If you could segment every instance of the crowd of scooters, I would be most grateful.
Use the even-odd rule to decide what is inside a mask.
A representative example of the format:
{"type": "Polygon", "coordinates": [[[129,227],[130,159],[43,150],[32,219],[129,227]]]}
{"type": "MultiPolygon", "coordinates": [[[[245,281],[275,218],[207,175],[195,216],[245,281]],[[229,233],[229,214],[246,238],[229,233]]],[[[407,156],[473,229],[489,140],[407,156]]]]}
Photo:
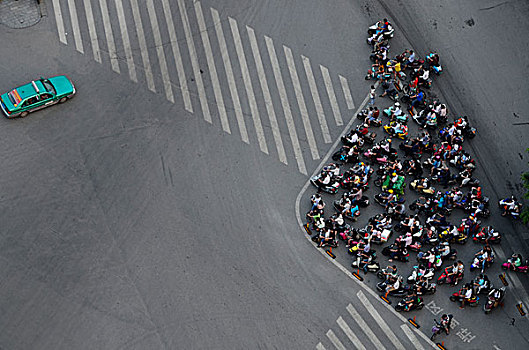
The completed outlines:
{"type": "MultiPolygon", "coordinates": [[[[367,43],[373,47],[371,57],[373,63],[365,79],[377,80],[383,91],[378,97],[390,97],[394,104],[381,112],[373,103],[357,115],[362,122],[341,138],[343,145],[331,156],[334,162],[327,165],[309,181],[319,190],[311,198],[311,208],[307,215],[307,229],[313,234],[312,239],[320,247],[337,247],[341,239],[352,256],[352,269],[373,272],[382,280],[376,287],[386,299],[390,296],[402,298],[395,307],[399,312],[424,308],[423,295],[435,293],[438,284],[457,286],[460,282],[463,286],[450,296],[450,300],[460,303],[461,308],[478,305],[480,295],[486,295],[483,308],[486,314],[502,303],[506,289],[495,287],[485,273],[496,257],[490,245],[501,243],[501,233],[480,220],[490,217],[489,198],[483,195],[479,180],[473,176],[477,163],[463,147],[465,141],[477,135],[466,116],[457,117],[450,123],[447,106],[438,100],[428,98],[426,91],[432,84],[432,75],[440,75],[443,71],[438,53],[433,52],[426,55],[426,60],[421,60],[413,50],[407,50],[391,59],[389,55],[390,40],[394,34],[393,26],[385,19],[369,27],[367,43]],[[478,270],[478,275],[464,284],[465,265],[458,257],[454,244],[465,244],[469,239],[482,245],[469,265],[469,271],[478,270]],[[372,198],[384,211],[368,219],[366,227],[357,228],[346,221],[356,222],[363,209],[371,204],[371,199],[365,195],[370,182],[381,191],[372,198]],[[411,252],[417,252],[417,263],[410,276],[404,279],[392,261],[408,262],[411,252]],[[373,244],[387,244],[392,233],[398,234],[394,241],[382,249],[381,253],[389,258],[390,266],[381,269],[373,244]],[[321,192],[336,194],[340,189],[344,190],[339,199],[333,201],[334,213],[325,217],[327,209],[321,192]],[[407,185],[406,178],[410,179],[409,188],[420,195],[406,208],[404,197],[407,185]],[[464,217],[460,223],[450,223],[449,218],[454,210],[463,211],[464,217]],[[410,118],[419,125],[419,134],[412,137],[407,131],[410,118]],[[383,119],[389,120],[383,128],[386,135],[376,143],[377,133],[369,129],[384,125],[383,119]],[[398,147],[405,157],[400,158],[393,140],[402,139],[398,147]],[[435,284],[433,279],[436,272],[441,272],[435,284]]],[[[522,205],[512,196],[498,202],[503,215],[518,219],[522,205]]],[[[501,267],[514,271],[529,272],[529,262],[516,253],[501,267]]],[[[450,318],[444,314],[437,328],[448,333],[450,318]]],[[[376,87],[371,86],[371,102],[375,100],[376,87]]]]}

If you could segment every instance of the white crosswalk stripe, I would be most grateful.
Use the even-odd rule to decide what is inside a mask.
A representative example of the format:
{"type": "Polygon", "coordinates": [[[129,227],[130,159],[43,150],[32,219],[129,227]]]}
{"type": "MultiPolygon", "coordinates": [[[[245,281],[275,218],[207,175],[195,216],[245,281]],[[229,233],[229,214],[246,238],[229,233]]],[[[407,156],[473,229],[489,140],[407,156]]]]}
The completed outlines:
{"type": "Polygon", "coordinates": [[[223,130],[228,133],[231,133],[223,97],[212,51],[201,5],[200,1],[195,1],[195,10],[205,52],[211,79],[220,119],[223,130]]]}
{"type": "Polygon", "coordinates": [[[241,105],[230,59],[220,17],[217,10],[213,8],[211,8],[212,15],[223,61],[228,82],[230,93],[232,98],[233,106],[242,141],[249,144],[249,140],[241,105]]]}
{"type": "Polygon", "coordinates": [[[345,346],[344,346],[332,330],[329,330],[326,335],[333,344],[337,350],[346,350],[345,346]]]}
{"type": "Polygon", "coordinates": [[[229,17],[229,22],[235,44],[236,51],[241,69],[244,84],[249,102],[251,112],[258,141],[259,146],[262,152],[268,154],[268,150],[257,104],[246,59],[237,23],[233,18],[229,17]]]}
{"type": "Polygon", "coordinates": [[[377,350],[378,349],[382,350],[386,349],[385,347],[371,329],[363,318],[354,307],[351,303],[346,308],[349,313],[353,318],[360,328],[367,336],[375,346],[377,350]]]}
{"type": "Polygon", "coordinates": [[[147,0],[146,2],[152,30],[156,47],[156,51],[158,56],[162,79],[167,100],[168,100],[174,103],[174,97],[170,80],[169,75],[167,64],[165,56],[164,47],[162,41],[156,13],[154,5],[153,0],[147,0]]]}
{"type": "Polygon", "coordinates": [[[115,0],[116,10],[118,15],[118,19],[120,27],[123,45],[127,62],[128,72],[129,70],[129,76],[132,81],[137,82],[136,68],[135,68],[129,36],[126,22],[125,15],[123,8],[122,0],[115,0]]]}
{"type": "Polygon", "coordinates": [[[255,34],[254,30],[251,27],[247,26],[247,30],[256,67],[264,99],[265,104],[269,118],[276,147],[280,161],[285,164],[288,164],[284,147],[273,104],[267,80],[255,34]]]}
{"type": "Polygon", "coordinates": [[[283,46],[286,58],[287,64],[289,70],[300,112],[310,150],[311,150],[312,157],[314,160],[319,159],[319,154],[314,135],[310,122],[305,102],[295,64],[292,52],[290,48],[283,46]]]}
{"type": "Polygon", "coordinates": [[[331,138],[328,126],[319,94],[313,72],[311,67],[310,60],[306,57],[302,55],[302,59],[306,75],[313,100],[316,110],[319,123],[322,131],[323,137],[325,143],[331,143],[331,138]]]}
{"type": "Polygon", "coordinates": [[[365,307],[372,317],[385,333],[393,344],[397,350],[406,350],[402,344],[398,339],[395,334],[384,320],[376,310],[371,303],[363,293],[362,291],[358,291],[357,295],[360,301],[365,307]]]}
{"type": "Polygon", "coordinates": [[[147,82],[147,86],[150,91],[155,92],[155,88],[154,79],[150,62],[149,55],[147,49],[147,45],[146,41],[141,17],[137,0],[130,0],[131,6],[137,34],[141,55],[145,74],[147,82]]]}
{"type": "Polygon", "coordinates": [[[134,82],[142,81],[144,73],[147,88],[153,92],[162,91],[157,85],[163,86],[165,98],[175,104],[174,87],[180,88],[185,110],[194,114],[194,98],[200,105],[204,120],[210,123],[219,123],[225,133],[231,134],[235,123],[229,119],[234,115],[242,142],[249,143],[252,136],[262,152],[268,154],[272,136],[278,160],[286,166],[295,159],[298,170],[307,175],[306,157],[310,151],[311,162],[320,158],[318,142],[330,143],[332,139],[326,114],[333,114],[335,126],[343,125],[341,111],[355,107],[346,77],[333,75],[320,63],[320,74],[314,74],[311,61],[305,55],[296,56],[288,46],[278,43],[283,49],[277,52],[274,41],[268,36],[258,36],[248,24],[245,31],[240,32],[240,24],[232,16],[221,17],[216,9],[210,8],[209,14],[199,0],[193,1],[193,5],[182,0],[147,0],[143,2],[136,0],[81,0],[56,0],[52,0],[59,41],[67,45],[69,32],[73,37],[70,44],[81,54],[90,46],[94,60],[102,64],[102,53],[108,53],[111,69],[119,74],[126,64],[129,79],[134,82]],[[210,102],[218,109],[219,120],[212,121],[210,102]],[[199,63],[207,64],[207,79],[199,63]],[[253,128],[247,129],[247,118],[252,118],[253,128]],[[335,95],[341,88],[344,97],[335,95]],[[205,84],[210,82],[211,86],[206,90],[205,84]],[[268,118],[260,119],[265,112],[268,118]],[[247,105],[250,111],[242,110],[247,105]],[[210,38],[211,33],[218,39],[210,38]],[[84,10],[84,15],[77,10],[84,10]],[[287,139],[282,138],[288,133],[287,139]]]}
{"type": "Polygon", "coordinates": [[[414,346],[416,350],[424,350],[424,348],[408,325],[402,323],[401,328],[406,335],[410,341],[414,346]]]}
{"type": "Polygon", "coordinates": [[[183,26],[187,44],[191,60],[191,63],[197,88],[202,111],[204,119],[205,120],[210,123],[212,123],[212,121],[208,104],[204,86],[199,65],[194,42],[190,26],[186,8],[183,0],[178,0],[178,4],[182,21],[183,26]]]}
{"type": "Polygon", "coordinates": [[[89,32],[90,42],[92,49],[94,60],[99,63],[101,63],[101,57],[98,39],[93,13],[91,2],[91,0],[83,0],[85,11],[86,18],[89,32]]]}
{"type": "Polygon", "coordinates": [[[176,34],[174,22],[172,16],[171,8],[168,0],[162,0],[162,4],[166,21],[167,26],[173,54],[175,61],[179,83],[184,103],[184,107],[188,112],[192,113],[193,109],[190,96],[181,55],[180,49],[178,44],[178,40],[176,34]]]}
{"type": "Polygon", "coordinates": [[[366,350],[366,349],[359,339],[342,317],[340,316],[337,320],[337,322],[340,327],[352,343],[355,348],[359,350],[366,350]]]}
{"type": "Polygon", "coordinates": [[[355,108],[355,106],[353,100],[348,83],[346,78],[341,75],[339,75],[339,77],[342,88],[347,105],[348,109],[350,110],[355,108]]]}
{"type": "Polygon", "coordinates": [[[59,39],[63,44],[67,44],[66,34],[62,15],[62,11],[61,9],[59,0],[53,0],[53,7],[55,15],[56,22],[59,38],[59,39]]]}
{"type": "Polygon", "coordinates": [[[317,350],[326,350],[326,349],[321,342],[317,344],[316,347],[317,350]]]}
{"type": "Polygon", "coordinates": [[[68,0],[68,5],[70,17],[76,50],[80,52],[80,53],[84,53],[84,51],[82,41],[77,14],[77,11],[76,6],[74,0],[68,0]]]}
{"type": "Polygon", "coordinates": [[[324,67],[325,66],[320,65],[320,69],[322,73],[325,85],[335,120],[337,126],[343,125],[343,123],[339,107],[337,101],[332,82],[328,68],[324,67]]]}
{"type": "Polygon", "coordinates": [[[269,36],[265,36],[265,40],[270,59],[280,98],[289,133],[298,167],[299,170],[302,174],[307,175],[306,167],[301,148],[299,142],[290,107],[286,90],[281,73],[273,41],[269,36]]]}
{"type": "Polygon", "coordinates": [[[110,19],[108,11],[107,0],[99,0],[100,7],[107,44],[108,52],[112,68],[116,73],[120,73],[119,61],[118,58],[110,19]]]}

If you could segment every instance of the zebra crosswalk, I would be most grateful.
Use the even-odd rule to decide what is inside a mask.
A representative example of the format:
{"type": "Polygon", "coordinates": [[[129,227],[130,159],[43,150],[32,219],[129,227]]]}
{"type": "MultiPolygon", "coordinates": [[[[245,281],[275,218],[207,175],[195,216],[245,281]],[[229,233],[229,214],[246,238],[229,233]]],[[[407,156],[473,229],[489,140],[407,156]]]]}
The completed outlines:
{"type": "Polygon", "coordinates": [[[410,349],[423,350],[426,348],[431,348],[433,343],[419,339],[409,325],[404,323],[395,329],[393,329],[377,310],[375,306],[361,290],[357,294],[358,302],[354,305],[350,303],[346,306],[347,315],[339,316],[336,321],[338,327],[329,329],[325,335],[326,339],[315,345],[316,350],[337,349],[356,349],[360,350],[373,349],[410,349]]]}
{"type": "Polygon", "coordinates": [[[256,143],[261,152],[276,157],[284,165],[295,164],[302,174],[307,174],[307,162],[318,160],[322,151],[340,133],[344,118],[355,106],[349,83],[344,75],[335,74],[322,64],[312,62],[309,58],[274,40],[264,33],[258,33],[251,27],[219,12],[214,8],[204,8],[200,1],[139,0],[51,0],[59,43],[73,46],[79,54],[92,55],[95,62],[107,66],[116,73],[128,77],[132,82],[144,85],[152,92],[162,94],[169,103],[183,103],[185,111],[200,115],[207,123],[218,124],[226,134],[238,135],[244,143],[256,143]]]}

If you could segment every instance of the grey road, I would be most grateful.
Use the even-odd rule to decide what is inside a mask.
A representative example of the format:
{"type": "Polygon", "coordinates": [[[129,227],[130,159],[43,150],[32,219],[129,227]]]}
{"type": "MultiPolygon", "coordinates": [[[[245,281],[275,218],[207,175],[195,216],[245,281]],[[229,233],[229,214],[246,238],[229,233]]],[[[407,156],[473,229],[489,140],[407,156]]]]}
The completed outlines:
{"type": "MultiPolygon", "coordinates": [[[[1,165],[0,302],[0,349],[36,349],[315,348],[352,347],[354,343],[370,348],[427,348],[430,344],[365,289],[324,258],[304,237],[295,214],[295,200],[306,180],[319,165],[368,92],[363,77],[369,63],[364,29],[376,18],[389,13],[403,35],[396,38],[395,49],[411,45],[422,51],[434,44],[449,72],[440,79],[440,90],[454,107],[485,116],[477,123],[480,131],[497,121],[497,112],[470,109],[482,105],[495,90],[489,80],[500,75],[509,87],[510,64],[494,74],[473,68],[469,46],[459,42],[459,32],[433,30],[425,15],[408,27],[412,9],[443,18],[472,14],[478,29],[480,22],[499,18],[473,8],[458,12],[456,2],[437,8],[402,5],[389,9],[374,2],[338,1],[332,5],[311,1],[232,1],[98,0],[68,1],[46,1],[47,15],[36,26],[21,30],[2,29],[1,91],[43,75],[68,74],[78,88],[78,96],[67,103],[18,120],[0,120],[1,165]],[[453,97],[458,88],[467,93],[471,103],[453,97]],[[472,74],[463,74],[459,56],[472,74]]],[[[503,156],[504,149],[485,151],[488,139],[499,138],[485,132],[472,145],[478,155],[497,164],[484,177],[507,177],[513,185],[522,167],[515,153],[503,156]],[[501,161],[513,167],[510,179],[501,161]]],[[[524,348],[521,319],[514,328],[502,321],[500,329],[511,336],[495,344],[500,347],[524,348]]],[[[503,20],[527,11],[522,2],[504,4],[503,20]]],[[[513,112],[523,117],[524,100],[509,101],[507,91],[502,92],[503,110],[512,105],[513,112]]],[[[523,149],[523,129],[501,144],[523,149]]],[[[523,66],[524,46],[511,61],[515,67],[523,66]]],[[[469,34],[468,40],[478,40],[491,26],[469,34]]],[[[469,347],[453,335],[452,348],[469,347]]],[[[458,315],[462,325],[471,323],[473,315],[458,315]]],[[[490,64],[505,59],[496,49],[490,64]]],[[[494,343],[477,337],[470,346],[494,343]]],[[[486,334],[482,327],[471,326],[472,334],[486,334]]],[[[493,130],[507,132],[508,119],[493,130]]],[[[500,195],[510,188],[500,185],[494,189],[500,195]]],[[[495,45],[506,42],[488,33],[495,45]]],[[[426,325],[433,316],[423,315],[426,325]]]]}

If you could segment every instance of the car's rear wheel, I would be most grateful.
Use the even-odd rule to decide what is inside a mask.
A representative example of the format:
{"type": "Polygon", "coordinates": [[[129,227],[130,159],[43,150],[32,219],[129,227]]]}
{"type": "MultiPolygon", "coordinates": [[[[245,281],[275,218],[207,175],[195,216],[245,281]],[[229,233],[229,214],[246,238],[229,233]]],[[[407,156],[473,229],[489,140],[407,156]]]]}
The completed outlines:
{"type": "Polygon", "coordinates": [[[21,118],[22,118],[26,117],[29,113],[30,112],[25,111],[23,112],[19,115],[21,118]]]}
{"type": "Polygon", "coordinates": [[[63,103],[67,101],[67,97],[62,97],[59,101],[59,103],[63,103]]]}

